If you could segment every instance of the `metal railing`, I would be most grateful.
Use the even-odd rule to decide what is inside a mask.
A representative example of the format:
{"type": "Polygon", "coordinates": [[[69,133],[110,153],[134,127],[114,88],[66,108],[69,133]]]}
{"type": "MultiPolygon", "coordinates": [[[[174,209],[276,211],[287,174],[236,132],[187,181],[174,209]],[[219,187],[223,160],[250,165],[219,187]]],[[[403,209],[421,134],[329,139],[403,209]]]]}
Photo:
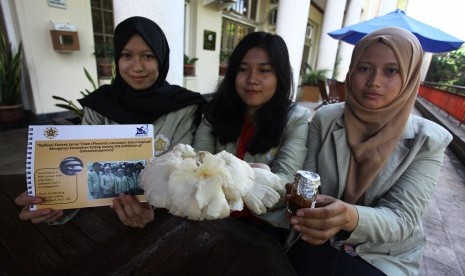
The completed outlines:
{"type": "Polygon", "coordinates": [[[441,90],[449,92],[456,94],[463,95],[465,96],[465,87],[463,86],[450,85],[441,83],[429,82],[424,82],[421,84],[428,87],[432,87],[441,90]]]}
{"type": "Polygon", "coordinates": [[[418,95],[424,98],[443,110],[449,115],[453,117],[459,121],[459,127],[465,123],[465,87],[446,85],[436,85],[434,86],[429,83],[424,83],[420,85],[419,93],[418,95]],[[440,89],[446,86],[448,90],[440,89]],[[456,90],[451,92],[450,89],[456,90]]]}

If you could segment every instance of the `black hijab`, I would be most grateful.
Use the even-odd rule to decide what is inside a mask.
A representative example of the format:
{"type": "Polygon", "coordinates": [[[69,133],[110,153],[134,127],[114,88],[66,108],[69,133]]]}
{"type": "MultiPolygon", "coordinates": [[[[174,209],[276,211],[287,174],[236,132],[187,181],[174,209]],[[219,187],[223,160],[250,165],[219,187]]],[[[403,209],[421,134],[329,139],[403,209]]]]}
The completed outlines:
{"type": "MultiPolygon", "coordinates": [[[[193,92],[177,85],[171,85],[166,80],[169,68],[169,46],[165,36],[161,29],[155,22],[143,17],[132,17],[123,21],[115,27],[114,38],[115,59],[116,69],[116,75],[112,84],[108,85],[103,85],[89,95],[82,99],[78,100],[80,104],[93,110],[113,121],[121,124],[144,123],[152,123],[163,115],[191,105],[199,105],[203,106],[205,102],[204,98],[198,93],[193,92]],[[124,81],[119,74],[118,61],[122,50],[128,41],[135,34],[139,34],[151,49],[157,59],[159,66],[159,76],[153,85],[149,88],[143,91],[135,90],[124,81]]],[[[198,108],[199,113],[202,108],[198,108]]]]}

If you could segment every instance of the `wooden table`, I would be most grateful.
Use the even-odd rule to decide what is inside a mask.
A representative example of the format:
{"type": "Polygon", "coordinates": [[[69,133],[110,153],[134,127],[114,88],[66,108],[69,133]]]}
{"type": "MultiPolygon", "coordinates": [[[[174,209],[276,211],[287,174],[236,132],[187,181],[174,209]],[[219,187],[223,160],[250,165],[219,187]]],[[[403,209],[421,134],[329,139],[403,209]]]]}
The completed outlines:
{"type": "Polygon", "coordinates": [[[129,228],[120,223],[114,211],[107,207],[88,208],[80,210],[77,216],[64,225],[52,226],[27,222],[18,220],[19,207],[14,204],[14,198],[25,189],[25,175],[0,176],[0,274],[13,275],[230,275],[291,275],[295,274],[282,248],[276,240],[260,231],[231,218],[218,220],[197,222],[170,215],[165,210],[156,210],[155,220],[143,229],[129,228]]]}

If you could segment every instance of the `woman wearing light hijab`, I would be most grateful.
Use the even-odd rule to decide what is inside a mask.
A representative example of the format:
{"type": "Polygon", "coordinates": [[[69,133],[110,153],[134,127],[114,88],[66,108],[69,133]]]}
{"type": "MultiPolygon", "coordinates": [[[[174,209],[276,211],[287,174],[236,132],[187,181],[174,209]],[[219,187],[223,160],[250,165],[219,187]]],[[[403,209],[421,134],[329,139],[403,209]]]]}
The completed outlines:
{"type": "Polygon", "coordinates": [[[124,171],[123,168],[119,168],[116,173],[115,180],[115,193],[118,194],[123,193],[127,193],[129,190],[129,186],[127,177],[124,175],[124,171]]]}
{"type": "MultiPolygon", "coordinates": [[[[155,139],[155,154],[159,155],[169,150],[179,143],[191,144],[196,127],[201,117],[201,107],[206,102],[202,96],[179,86],[169,84],[166,80],[169,68],[169,46],[163,31],[155,22],[143,17],[131,17],[118,24],[114,33],[114,43],[116,67],[116,75],[113,84],[102,86],[92,93],[79,101],[84,108],[84,116],[81,124],[90,125],[125,124],[153,124],[155,139]]],[[[119,198],[113,199],[113,206],[123,224],[133,227],[143,227],[154,219],[151,207],[145,203],[139,203],[136,198],[128,194],[120,194],[119,198]]],[[[21,220],[30,220],[34,223],[44,222],[51,223],[62,223],[70,219],[77,211],[63,215],[63,210],[44,209],[39,211],[30,211],[24,207],[19,216],[21,220]]],[[[21,205],[40,204],[41,199],[37,197],[31,197],[24,193],[17,197],[16,204],[21,205]]]]}
{"type": "Polygon", "coordinates": [[[444,152],[453,137],[444,128],[430,121],[411,114],[420,82],[420,70],[423,52],[419,42],[413,34],[401,28],[389,27],[380,29],[366,36],[355,46],[346,80],[346,103],[326,105],[318,111],[312,119],[309,129],[308,152],[304,169],[318,173],[321,178],[321,194],[317,198],[317,208],[306,208],[298,210],[296,216],[290,217],[291,229],[301,234],[300,239],[288,250],[288,255],[298,274],[305,275],[380,275],[418,275],[425,238],[421,223],[421,219],[438,177],[442,163],[444,152]]]}
{"type": "Polygon", "coordinates": [[[116,195],[115,192],[115,186],[116,188],[115,181],[115,177],[111,170],[112,169],[108,166],[104,168],[104,174],[101,176],[100,181],[100,186],[102,190],[102,194],[104,198],[114,197],[116,195]]]}

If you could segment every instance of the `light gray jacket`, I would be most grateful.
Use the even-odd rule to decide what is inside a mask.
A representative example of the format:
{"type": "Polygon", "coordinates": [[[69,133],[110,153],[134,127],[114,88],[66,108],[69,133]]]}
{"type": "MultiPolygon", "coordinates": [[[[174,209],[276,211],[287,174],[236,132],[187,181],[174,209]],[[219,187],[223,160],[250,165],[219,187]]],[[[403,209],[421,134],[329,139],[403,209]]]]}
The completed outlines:
{"type": "MultiPolygon", "coordinates": [[[[295,172],[302,168],[307,150],[308,123],[310,115],[309,109],[296,104],[294,108],[290,111],[288,121],[284,131],[281,143],[278,148],[274,148],[265,153],[252,155],[247,151],[243,160],[249,163],[263,163],[269,165],[272,172],[280,177],[282,185],[293,181],[295,172]]],[[[230,143],[223,145],[220,144],[215,136],[211,133],[212,129],[210,124],[202,120],[197,130],[194,141],[194,149],[199,150],[208,151],[214,154],[225,150],[235,155],[237,154],[237,143],[230,143]]],[[[269,212],[259,217],[278,227],[289,228],[287,221],[283,219],[283,212],[269,212]]],[[[281,201],[274,207],[275,209],[283,206],[284,198],[284,192],[281,196],[281,201]]]]}
{"type": "MultiPolygon", "coordinates": [[[[452,139],[451,134],[439,125],[415,115],[411,115],[400,140],[386,166],[382,170],[366,192],[363,206],[356,205],[359,215],[358,225],[345,242],[356,246],[357,253],[364,259],[388,275],[418,275],[420,262],[425,239],[421,223],[421,219],[437,180],[441,167],[445,149],[452,139]]],[[[308,145],[309,151],[305,162],[304,169],[318,173],[321,178],[321,193],[339,198],[343,195],[349,162],[350,152],[347,142],[343,115],[344,103],[328,105],[320,109],[312,119],[309,129],[308,145]]]]}
{"type": "MultiPolygon", "coordinates": [[[[196,129],[194,122],[196,114],[197,105],[192,105],[163,115],[153,122],[154,130],[154,136],[155,156],[159,156],[178,144],[181,143],[190,145],[192,142],[194,133],[196,129]]],[[[110,120],[92,109],[85,107],[84,110],[84,114],[81,125],[113,125],[118,123],[110,120]]]]}

